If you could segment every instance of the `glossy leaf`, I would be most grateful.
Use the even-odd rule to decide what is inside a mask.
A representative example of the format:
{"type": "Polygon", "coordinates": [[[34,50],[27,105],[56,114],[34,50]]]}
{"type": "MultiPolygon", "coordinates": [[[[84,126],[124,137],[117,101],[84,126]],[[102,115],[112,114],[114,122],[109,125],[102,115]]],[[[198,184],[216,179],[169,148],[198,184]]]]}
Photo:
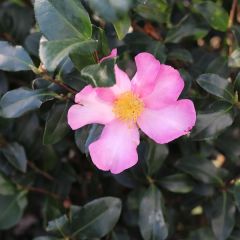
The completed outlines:
{"type": "Polygon", "coordinates": [[[81,41],[77,38],[71,38],[73,39],[58,40],[54,41],[50,41],[42,40],[40,45],[40,49],[39,51],[41,60],[46,68],[50,71],[54,71],[61,61],[72,53],[74,52],[78,53],[82,55],[91,53],[95,50],[97,46],[97,42],[93,40],[83,41],[81,41]]]}
{"type": "Polygon", "coordinates": [[[15,187],[10,180],[6,178],[3,174],[0,174],[0,195],[11,195],[15,193],[16,191],[15,187]]]}
{"type": "Polygon", "coordinates": [[[64,216],[56,220],[51,221],[48,226],[46,230],[53,232],[58,232],[66,234],[64,235],[80,238],[100,238],[104,236],[111,231],[114,226],[117,222],[119,218],[121,211],[121,202],[118,198],[108,197],[97,199],[87,204],[83,207],[76,210],[72,213],[71,220],[64,216]]]}
{"type": "Polygon", "coordinates": [[[194,18],[190,17],[185,17],[175,26],[171,29],[169,31],[167,34],[165,41],[165,42],[178,43],[187,37],[194,37],[195,39],[199,39],[204,37],[208,32],[208,28],[205,27],[198,23],[194,18]]]}
{"type": "Polygon", "coordinates": [[[232,125],[233,122],[232,107],[231,105],[226,105],[221,108],[223,109],[217,109],[214,111],[209,112],[209,111],[204,112],[197,115],[197,121],[195,126],[192,131],[190,136],[195,140],[200,140],[212,138],[216,137],[223,131],[228,127],[232,125]]]}
{"type": "Polygon", "coordinates": [[[167,238],[168,234],[168,229],[165,220],[163,207],[163,201],[161,193],[153,184],[145,193],[141,201],[139,212],[139,225],[141,234],[144,239],[145,240],[163,240],[167,238]]]}
{"type": "Polygon", "coordinates": [[[47,92],[43,90],[32,90],[23,88],[19,88],[19,89],[12,90],[8,92],[4,95],[3,96],[0,101],[0,108],[2,112],[2,116],[6,118],[16,118],[21,116],[27,112],[31,111],[32,110],[38,109],[44,101],[54,94],[50,92],[47,92]]]}
{"type": "Polygon", "coordinates": [[[168,1],[164,0],[149,0],[147,1],[139,1],[140,3],[136,6],[135,10],[138,14],[147,19],[155,21],[162,23],[167,21],[171,10],[171,5],[166,2],[168,1]]]}
{"type": "Polygon", "coordinates": [[[187,193],[192,191],[193,189],[193,181],[190,179],[184,174],[174,174],[160,179],[159,184],[160,182],[161,187],[162,187],[172,192],[179,193],[187,193]]]}
{"type": "Polygon", "coordinates": [[[4,41],[0,41],[0,69],[6,71],[11,71],[15,72],[20,71],[32,70],[32,66],[34,66],[34,65],[30,57],[26,51],[20,46],[13,46],[9,44],[10,43],[4,41]]]}
{"type": "Polygon", "coordinates": [[[76,0],[35,0],[34,9],[35,7],[35,15],[38,23],[42,32],[48,40],[62,40],[68,38],[78,38],[82,40],[90,39],[92,32],[92,28],[89,16],[83,7],[80,1],[76,0]]]}
{"type": "Polygon", "coordinates": [[[211,219],[211,223],[214,234],[217,240],[226,240],[230,235],[233,229],[235,222],[235,206],[232,200],[230,195],[226,192],[222,192],[222,194],[215,199],[214,200],[212,204],[210,217],[211,219]]]}
{"type": "Polygon", "coordinates": [[[121,40],[124,38],[128,31],[131,25],[131,21],[128,15],[125,15],[123,18],[114,23],[114,27],[116,31],[117,35],[120,41],[121,40]]]}
{"type": "Polygon", "coordinates": [[[159,145],[151,141],[149,141],[147,156],[146,157],[147,171],[150,176],[153,175],[158,172],[158,171],[162,165],[167,156],[169,152],[168,147],[165,145],[159,145]]]}
{"type": "Polygon", "coordinates": [[[109,59],[111,60],[106,60],[99,64],[90,65],[82,69],[81,74],[84,79],[85,80],[89,83],[96,86],[102,87],[111,86],[115,83],[114,66],[115,60],[113,59],[109,59]]]}
{"type": "Polygon", "coordinates": [[[8,161],[12,165],[17,169],[20,171],[25,173],[26,172],[27,164],[27,157],[25,151],[25,150],[22,146],[15,142],[10,144],[0,150],[8,161]]]}
{"type": "Polygon", "coordinates": [[[190,175],[195,179],[207,184],[211,184],[222,185],[223,183],[222,179],[221,178],[220,173],[216,167],[214,166],[212,162],[200,156],[196,156],[192,155],[194,156],[185,157],[181,159],[176,163],[176,167],[186,173],[190,175]]]}
{"type": "Polygon", "coordinates": [[[227,79],[222,78],[219,76],[215,74],[203,74],[199,76],[196,81],[202,88],[211,94],[212,94],[229,102],[233,102],[234,98],[234,95],[233,90],[231,85],[227,80],[227,79]]]}
{"type": "Polygon", "coordinates": [[[43,141],[44,144],[52,144],[56,143],[62,139],[68,132],[69,131],[69,127],[67,123],[67,114],[69,107],[69,103],[65,103],[67,104],[54,104],[48,115],[44,132],[43,141]]]}
{"type": "Polygon", "coordinates": [[[228,22],[229,17],[227,12],[220,6],[218,4],[211,1],[206,1],[198,3],[197,3],[193,5],[193,9],[204,17],[214,29],[221,31],[223,31],[223,32],[227,30],[228,22]]]}
{"type": "Polygon", "coordinates": [[[0,229],[2,230],[7,229],[16,225],[21,218],[23,214],[23,212],[26,206],[27,202],[24,191],[14,195],[5,196],[1,195],[0,196],[0,229]]]}
{"type": "Polygon", "coordinates": [[[109,0],[102,0],[101,2],[97,0],[90,0],[88,1],[91,8],[92,9],[101,17],[107,21],[110,22],[115,22],[124,15],[128,11],[131,6],[132,2],[132,0],[117,0],[113,1],[109,0]]]}

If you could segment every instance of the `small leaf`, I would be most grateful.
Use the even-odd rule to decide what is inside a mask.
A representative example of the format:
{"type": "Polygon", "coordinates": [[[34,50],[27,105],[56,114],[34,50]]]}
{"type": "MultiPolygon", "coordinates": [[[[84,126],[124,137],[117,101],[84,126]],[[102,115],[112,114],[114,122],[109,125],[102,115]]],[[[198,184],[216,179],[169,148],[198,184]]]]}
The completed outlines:
{"type": "Polygon", "coordinates": [[[40,58],[47,70],[51,72],[55,70],[56,68],[64,58],[68,57],[72,52],[78,53],[82,55],[87,54],[91,54],[97,47],[97,42],[94,40],[80,41],[80,40],[76,38],[72,38],[72,39],[59,40],[53,41],[47,41],[43,39],[41,41],[39,53],[40,53],[40,58]]]}
{"type": "Polygon", "coordinates": [[[67,122],[67,114],[69,107],[69,103],[65,103],[67,104],[54,104],[48,115],[44,132],[43,141],[44,144],[54,144],[61,140],[68,132],[69,128],[67,122]]]}
{"type": "Polygon", "coordinates": [[[224,33],[227,29],[228,21],[229,17],[228,14],[223,7],[220,6],[214,2],[210,1],[205,1],[203,2],[197,3],[193,5],[193,9],[204,17],[209,24],[216,30],[223,31],[224,33]]]}
{"type": "Polygon", "coordinates": [[[78,38],[83,40],[90,39],[92,32],[92,27],[90,19],[88,14],[82,5],[80,1],[76,0],[35,0],[34,6],[36,19],[39,25],[42,32],[47,38],[49,40],[60,40],[68,38],[78,38]]]}
{"type": "Polygon", "coordinates": [[[9,162],[12,165],[17,169],[24,173],[26,172],[27,164],[27,159],[25,151],[23,147],[17,143],[16,142],[14,143],[8,144],[7,146],[1,149],[1,151],[5,157],[9,162]]]}
{"type": "Polygon", "coordinates": [[[20,193],[13,195],[6,196],[0,195],[0,229],[3,230],[8,229],[12,227],[17,224],[22,217],[23,213],[24,210],[27,204],[27,200],[24,192],[20,192],[20,193]]]}
{"type": "Polygon", "coordinates": [[[198,77],[196,81],[202,88],[211,94],[212,94],[229,102],[232,103],[234,98],[234,95],[232,87],[229,82],[225,79],[215,74],[210,74],[206,73],[208,74],[203,74],[198,77]]]}
{"type": "Polygon", "coordinates": [[[184,174],[174,174],[160,179],[159,184],[164,188],[172,192],[179,193],[187,193],[192,191],[194,185],[191,179],[184,174]]]}
{"type": "Polygon", "coordinates": [[[215,199],[212,203],[210,211],[210,218],[213,231],[215,236],[217,240],[227,240],[230,235],[234,227],[235,223],[235,211],[236,209],[230,195],[226,192],[222,192],[222,194],[215,199]]]}
{"type": "Polygon", "coordinates": [[[0,41],[0,69],[6,71],[12,71],[14,72],[19,71],[32,70],[31,66],[35,66],[34,65],[30,57],[26,51],[20,46],[11,46],[8,42],[2,41],[0,41]]]}
{"type": "Polygon", "coordinates": [[[109,59],[104,61],[99,64],[90,65],[82,69],[81,74],[84,79],[88,82],[96,86],[102,87],[111,86],[115,83],[114,67],[115,61],[114,59],[109,59]]]}
{"type": "Polygon", "coordinates": [[[223,182],[220,176],[220,173],[218,169],[214,166],[212,162],[204,158],[204,157],[192,155],[192,156],[182,158],[176,163],[176,167],[181,170],[188,174],[189,174],[195,179],[207,184],[214,184],[222,186],[223,182]]]}
{"type": "Polygon", "coordinates": [[[163,210],[163,201],[161,193],[153,184],[145,193],[141,201],[139,212],[139,225],[141,234],[144,239],[145,240],[163,240],[167,238],[168,234],[168,229],[165,220],[163,210]]]}
{"type": "Polygon", "coordinates": [[[22,88],[17,88],[19,89],[12,90],[8,92],[4,95],[3,96],[0,101],[0,107],[2,114],[3,117],[8,118],[16,118],[21,116],[27,112],[33,110],[38,109],[44,101],[50,97],[51,96],[55,95],[54,93],[43,91],[45,90],[33,90],[22,88]]]}
{"type": "Polygon", "coordinates": [[[16,188],[15,187],[10,180],[9,180],[1,174],[0,175],[0,195],[11,195],[15,193],[16,192],[16,188]]]}

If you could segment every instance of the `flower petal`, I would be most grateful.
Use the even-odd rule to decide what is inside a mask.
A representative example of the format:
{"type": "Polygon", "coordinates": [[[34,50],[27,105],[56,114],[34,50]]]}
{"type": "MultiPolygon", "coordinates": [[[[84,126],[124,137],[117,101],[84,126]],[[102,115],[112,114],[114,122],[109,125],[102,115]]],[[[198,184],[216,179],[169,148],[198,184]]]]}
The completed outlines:
{"type": "Polygon", "coordinates": [[[141,97],[145,95],[150,93],[153,89],[156,83],[156,78],[157,78],[160,67],[160,63],[154,56],[149,53],[139,53],[135,58],[136,65],[137,69],[137,71],[135,75],[132,80],[132,87],[133,91],[141,96],[141,97]]]}
{"type": "Polygon", "coordinates": [[[180,100],[172,104],[164,107],[164,108],[156,110],[146,108],[143,112],[139,118],[137,123],[144,133],[154,140],[158,143],[162,144],[167,143],[181,136],[189,133],[189,132],[195,124],[196,118],[196,114],[194,106],[192,101],[188,100],[180,100]]]}
{"type": "Polygon", "coordinates": [[[114,50],[113,48],[110,54],[110,55],[103,57],[100,61],[100,63],[104,61],[105,60],[113,58],[117,56],[117,49],[115,48],[114,50]]]}
{"type": "Polygon", "coordinates": [[[105,87],[97,88],[97,92],[102,99],[109,102],[113,102],[116,98],[119,95],[124,92],[130,91],[131,89],[131,82],[127,74],[123,71],[116,65],[114,66],[115,74],[116,84],[111,87],[105,87]]]}
{"type": "Polygon", "coordinates": [[[89,147],[90,154],[93,162],[99,169],[106,171],[110,170],[113,174],[117,174],[131,167],[137,163],[138,159],[137,151],[137,147],[139,143],[139,138],[140,138],[138,130],[136,125],[130,126],[126,123],[122,122],[118,120],[115,120],[110,123],[106,125],[99,139],[91,144],[89,147]]]}
{"type": "Polygon", "coordinates": [[[88,85],[80,92],[75,96],[75,100],[76,104],[71,107],[68,112],[68,123],[73,130],[80,128],[85,125],[95,123],[104,124],[108,123],[114,119],[114,114],[112,111],[112,105],[108,103],[103,101],[98,95],[96,91],[97,90],[91,87],[93,86],[88,85]]]}
{"type": "Polygon", "coordinates": [[[147,108],[157,109],[162,107],[164,103],[174,102],[177,100],[181,93],[184,87],[184,82],[180,75],[180,74],[177,70],[172,67],[167,65],[161,64],[159,73],[157,79],[156,84],[152,92],[148,95],[143,98],[144,103],[147,108]]]}

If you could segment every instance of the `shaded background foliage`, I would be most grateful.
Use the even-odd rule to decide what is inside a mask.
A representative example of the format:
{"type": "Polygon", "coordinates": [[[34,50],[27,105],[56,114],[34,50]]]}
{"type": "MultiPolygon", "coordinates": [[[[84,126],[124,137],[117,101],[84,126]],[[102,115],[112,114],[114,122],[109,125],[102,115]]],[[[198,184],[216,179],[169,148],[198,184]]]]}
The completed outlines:
{"type": "Polygon", "coordinates": [[[240,161],[239,95],[240,85],[240,12],[239,1],[169,0],[82,0],[10,0],[1,2],[0,9],[0,172],[0,239],[8,240],[19,239],[49,240],[64,239],[87,239],[140,240],[163,239],[174,240],[240,240],[240,183],[239,179],[240,161]],[[191,134],[166,145],[157,145],[142,135],[139,150],[139,163],[133,168],[117,176],[97,170],[91,162],[88,152],[88,145],[98,137],[102,129],[100,125],[87,126],[75,132],[69,130],[66,120],[66,114],[69,107],[73,102],[73,95],[87,84],[102,86],[111,86],[114,82],[113,68],[115,61],[132,76],[135,70],[133,58],[136,54],[143,51],[150,52],[163,63],[169,64],[180,70],[185,82],[185,88],[181,97],[191,98],[194,102],[198,113],[196,125],[191,134]],[[109,54],[110,49],[118,47],[119,58],[98,64],[98,59],[109,54]]]}

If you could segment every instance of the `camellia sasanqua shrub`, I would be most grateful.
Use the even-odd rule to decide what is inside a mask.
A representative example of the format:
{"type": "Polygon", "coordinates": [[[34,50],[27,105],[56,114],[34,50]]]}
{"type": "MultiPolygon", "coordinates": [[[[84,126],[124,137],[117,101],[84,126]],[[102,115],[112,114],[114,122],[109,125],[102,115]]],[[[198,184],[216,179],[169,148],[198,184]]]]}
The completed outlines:
{"type": "Polygon", "coordinates": [[[0,240],[7,240],[227,240],[240,240],[240,235],[240,73],[240,2],[235,0],[26,0],[6,0],[0,2],[0,240]]]}

